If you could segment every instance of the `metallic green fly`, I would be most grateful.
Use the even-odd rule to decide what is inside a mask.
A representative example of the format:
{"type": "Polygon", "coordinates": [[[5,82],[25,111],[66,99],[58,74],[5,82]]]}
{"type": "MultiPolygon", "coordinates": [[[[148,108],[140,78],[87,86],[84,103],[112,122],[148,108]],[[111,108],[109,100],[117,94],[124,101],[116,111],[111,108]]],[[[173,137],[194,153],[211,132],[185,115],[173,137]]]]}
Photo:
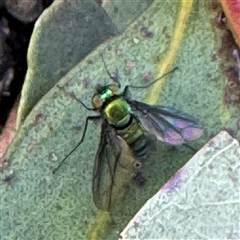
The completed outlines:
{"type": "Polygon", "coordinates": [[[191,141],[200,137],[203,133],[201,126],[190,116],[174,109],[155,105],[149,105],[145,103],[133,100],[128,95],[129,88],[146,88],[152,85],[168,74],[176,70],[175,68],[149,84],[144,86],[140,86],[126,85],[122,93],[118,93],[121,86],[117,78],[111,76],[103,59],[103,61],[108,74],[113,81],[113,84],[97,87],[96,92],[92,98],[92,104],[93,108],[88,108],[84,103],[73,96],[77,100],[86,108],[99,113],[97,116],[87,116],[82,139],[72,151],[61,161],[59,165],[54,171],[55,173],[70,154],[71,155],[79,146],[83,142],[89,120],[102,120],[101,131],[101,137],[99,146],[95,158],[92,184],[93,200],[98,209],[109,210],[112,204],[112,193],[115,182],[115,178],[116,170],[119,162],[126,145],[130,150],[131,154],[137,161],[133,161],[134,169],[140,169],[142,160],[146,157],[148,151],[147,144],[147,133],[155,136],[157,140],[162,141],[173,146],[178,146],[183,144],[187,141],[191,141]]]}

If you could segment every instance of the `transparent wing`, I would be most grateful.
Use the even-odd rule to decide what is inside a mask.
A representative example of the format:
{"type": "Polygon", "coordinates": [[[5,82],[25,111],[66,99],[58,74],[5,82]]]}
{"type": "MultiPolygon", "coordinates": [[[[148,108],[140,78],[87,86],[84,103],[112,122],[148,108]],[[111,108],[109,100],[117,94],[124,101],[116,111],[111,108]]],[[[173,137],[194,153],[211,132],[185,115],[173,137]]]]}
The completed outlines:
{"type": "Polygon", "coordinates": [[[150,105],[140,102],[131,100],[127,100],[131,107],[134,115],[138,118],[145,129],[149,132],[155,135],[158,140],[165,142],[171,145],[177,146],[182,144],[186,141],[190,141],[194,140],[198,138],[203,134],[203,130],[200,126],[198,122],[189,115],[176,110],[171,108],[161,107],[163,106],[150,105]]]}
{"type": "Polygon", "coordinates": [[[111,125],[110,126],[105,118],[102,123],[101,136],[100,142],[95,159],[93,174],[92,189],[93,195],[93,199],[96,206],[100,209],[105,210],[109,210],[111,205],[112,199],[112,194],[114,183],[116,170],[117,168],[118,162],[122,152],[121,139],[119,139],[115,130],[111,125]]]}

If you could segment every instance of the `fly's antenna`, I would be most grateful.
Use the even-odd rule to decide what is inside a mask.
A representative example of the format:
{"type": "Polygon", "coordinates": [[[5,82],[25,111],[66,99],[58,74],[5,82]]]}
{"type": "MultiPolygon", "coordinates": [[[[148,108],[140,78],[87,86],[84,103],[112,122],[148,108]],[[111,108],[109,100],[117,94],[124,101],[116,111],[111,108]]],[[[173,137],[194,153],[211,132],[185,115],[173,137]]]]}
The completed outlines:
{"type": "Polygon", "coordinates": [[[118,80],[119,76],[118,75],[118,71],[116,71],[116,77],[112,76],[110,72],[107,67],[105,60],[104,60],[102,52],[100,54],[103,62],[104,64],[105,70],[106,68],[107,73],[112,80],[117,83],[119,88],[121,88],[121,85],[119,81],[118,80]]]}
{"type": "Polygon", "coordinates": [[[174,67],[173,69],[159,77],[159,78],[156,79],[152,82],[146,85],[140,86],[132,85],[128,85],[124,88],[147,88],[154,84],[158,81],[165,77],[166,76],[174,72],[179,69],[178,65],[177,67],[174,67]]]}

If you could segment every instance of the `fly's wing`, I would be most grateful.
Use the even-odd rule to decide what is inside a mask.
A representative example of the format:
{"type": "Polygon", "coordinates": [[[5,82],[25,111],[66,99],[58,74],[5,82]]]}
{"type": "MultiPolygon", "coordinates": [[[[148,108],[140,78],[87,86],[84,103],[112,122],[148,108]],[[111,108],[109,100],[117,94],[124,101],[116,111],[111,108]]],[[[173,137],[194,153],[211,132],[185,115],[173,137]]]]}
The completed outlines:
{"type": "Polygon", "coordinates": [[[131,107],[134,115],[138,118],[145,129],[149,132],[155,135],[158,140],[165,142],[171,145],[177,146],[182,144],[186,141],[194,140],[198,138],[203,134],[203,130],[200,126],[197,121],[190,116],[174,109],[154,105],[150,105],[140,102],[131,100],[127,100],[131,107]]]}
{"type": "Polygon", "coordinates": [[[121,140],[118,136],[114,128],[111,125],[110,126],[105,118],[102,123],[101,136],[100,144],[99,145],[95,159],[94,167],[93,172],[93,180],[92,184],[93,198],[95,205],[100,209],[105,210],[109,210],[111,205],[112,197],[112,192],[114,184],[115,177],[115,173],[117,168],[118,162],[122,152],[121,140]]]}

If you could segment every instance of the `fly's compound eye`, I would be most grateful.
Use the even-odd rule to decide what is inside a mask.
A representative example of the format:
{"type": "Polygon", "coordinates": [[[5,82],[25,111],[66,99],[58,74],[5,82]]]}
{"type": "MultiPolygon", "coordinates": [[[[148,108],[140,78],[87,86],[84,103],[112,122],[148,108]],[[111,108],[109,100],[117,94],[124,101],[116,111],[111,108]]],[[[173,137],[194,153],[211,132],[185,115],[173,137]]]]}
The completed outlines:
{"type": "Polygon", "coordinates": [[[138,170],[139,169],[143,168],[142,167],[142,162],[138,160],[135,160],[133,163],[133,168],[138,170]]]}
{"type": "Polygon", "coordinates": [[[112,93],[112,95],[114,95],[118,93],[119,89],[119,87],[117,85],[113,84],[109,85],[108,84],[108,89],[110,89],[112,93]]]}
{"type": "Polygon", "coordinates": [[[102,107],[103,103],[103,101],[100,95],[99,94],[95,94],[92,99],[92,106],[95,108],[100,109],[102,107]]]}

